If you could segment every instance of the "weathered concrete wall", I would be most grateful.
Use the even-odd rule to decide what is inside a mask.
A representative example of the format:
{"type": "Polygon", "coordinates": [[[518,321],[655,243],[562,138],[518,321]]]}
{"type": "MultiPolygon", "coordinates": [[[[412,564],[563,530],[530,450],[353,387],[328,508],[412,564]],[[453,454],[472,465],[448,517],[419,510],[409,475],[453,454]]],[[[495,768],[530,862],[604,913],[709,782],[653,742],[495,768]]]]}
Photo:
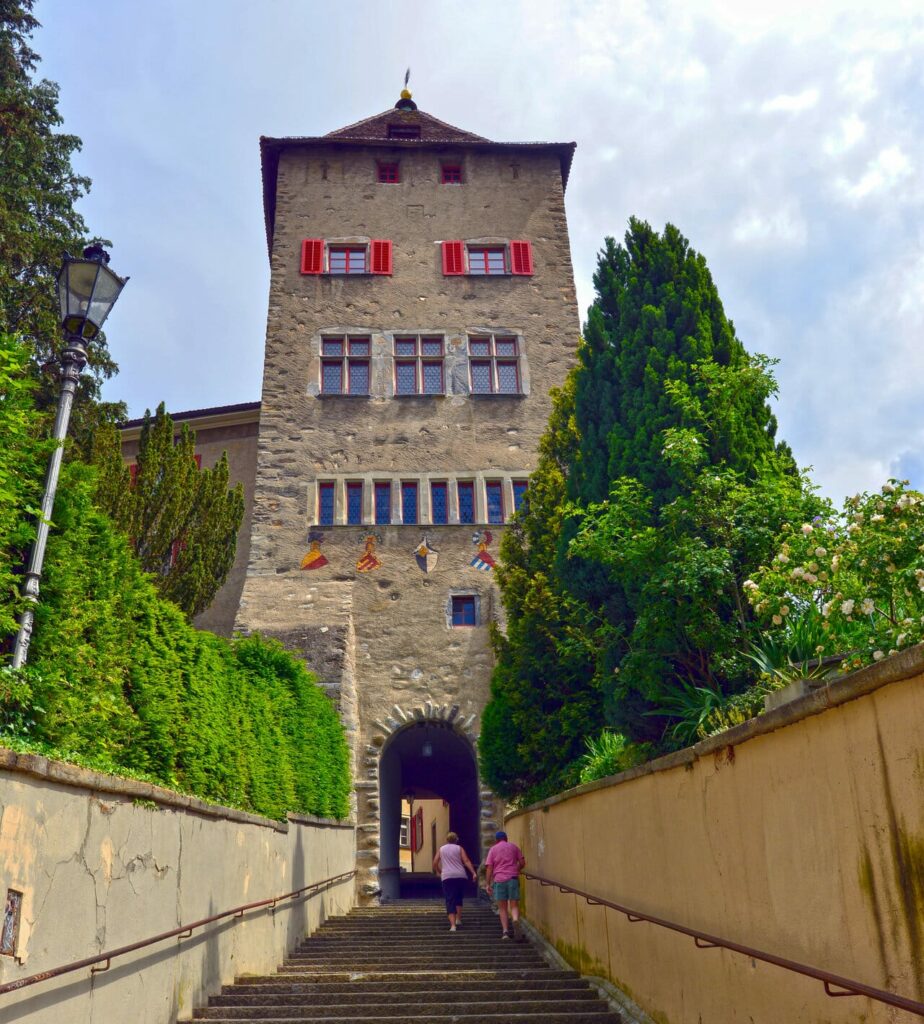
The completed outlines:
{"type": "MultiPolygon", "coordinates": [[[[509,817],[509,836],[523,847],[529,870],[649,914],[919,1000],[924,1000],[924,647],[917,647],[669,758],[570,792],[509,817]]],[[[662,1024],[779,1024],[783,1022],[907,1022],[920,1019],[863,998],[828,998],[820,983],[723,949],[697,949],[691,939],[647,923],[629,923],[624,916],[528,881],[526,901],[528,918],[581,970],[609,978],[662,1024]]]]}
{"type": "MultiPolygon", "coordinates": [[[[9,888],[23,893],[21,928],[14,957],[0,955],[0,983],[6,983],[145,938],[247,903],[279,895],[354,869],[354,827],[296,818],[280,823],[168,793],[151,786],[112,778],[38,758],[0,750],[0,875],[4,898],[9,888]]],[[[173,1024],[238,975],[274,971],[287,951],[329,915],[345,913],[352,904],[354,885],[350,880],[306,900],[292,901],[195,930],[190,938],[168,940],[113,961],[110,970],[93,975],[86,969],[0,997],[0,1020],[32,1024],[173,1024]]]]}

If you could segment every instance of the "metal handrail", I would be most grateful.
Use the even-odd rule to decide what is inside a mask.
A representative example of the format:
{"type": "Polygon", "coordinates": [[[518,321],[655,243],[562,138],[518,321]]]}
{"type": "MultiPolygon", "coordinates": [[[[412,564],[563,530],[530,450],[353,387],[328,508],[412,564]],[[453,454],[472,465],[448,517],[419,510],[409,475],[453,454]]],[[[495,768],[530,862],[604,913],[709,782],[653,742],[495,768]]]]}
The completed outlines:
{"type": "Polygon", "coordinates": [[[525,878],[538,882],[543,886],[557,887],[562,893],[575,895],[582,898],[590,905],[607,907],[625,915],[630,923],[644,921],[692,937],[697,948],[724,948],[811,978],[822,982],[827,995],[832,997],[853,996],[865,996],[874,1000],[924,1017],[924,1003],[919,1002],[815,967],[791,960],[666,920],[645,913],[585,892],[560,882],[524,871],[525,878]]]}
{"type": "Polygon", "coordinates": [[[269,906],[275,911],[276,905],[283,901],[312,896],[324,889],[329,888],[353,878],[356,873],[354,869],[279,896],[242,905],[178,927],[158,935],[74,962],[0,985],[0,996],[49,979],[87,967],[91,967],[91,974],[100,973],[109,969],[112,959],[173,937],[188,938],[194,929],[231,917],[242,918],[246,912],[269,906]],[[100,967],[93,966],[104,962],[106,966],[100,967]]]}

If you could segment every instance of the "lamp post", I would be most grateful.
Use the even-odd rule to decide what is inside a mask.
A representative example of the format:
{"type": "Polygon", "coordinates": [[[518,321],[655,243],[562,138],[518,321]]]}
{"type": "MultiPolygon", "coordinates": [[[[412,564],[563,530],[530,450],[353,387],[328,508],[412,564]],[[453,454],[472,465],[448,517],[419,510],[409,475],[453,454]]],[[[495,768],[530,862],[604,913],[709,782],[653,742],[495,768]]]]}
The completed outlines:
{"type": "Polygon", "coordinates": [[[61,354],[61,391],[53,432],[55,446],[50,457],[39,521],[23,587],[23,595],[27,603],[22,615],[13,654],[12,666],[17,669],[26,663],[34,621],[34,608],[39,596],[39,585],[56,491],[63,455],[63,444],[67,431],[78,380],[87,360],[86,342],[95,338],[128,279],[119,277],[108,268],[109,254],[98,244],[85,249],[81,259],[66,254],[56,284],[66,345],[61,354]]]}

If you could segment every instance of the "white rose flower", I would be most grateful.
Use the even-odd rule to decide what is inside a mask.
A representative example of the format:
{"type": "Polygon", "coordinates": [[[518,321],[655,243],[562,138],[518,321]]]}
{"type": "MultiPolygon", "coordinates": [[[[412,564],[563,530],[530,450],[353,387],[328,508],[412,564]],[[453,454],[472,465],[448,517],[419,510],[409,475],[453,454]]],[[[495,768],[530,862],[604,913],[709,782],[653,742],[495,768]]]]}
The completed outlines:
{"type": "Polygon", "coordinates": [[[873,659],[878,662],[884,658],[884,652],[880,650],[873,651],[873,659]]]}
{"type": "Polygon", "coordinates": [[[828,602],[822,605],[822,614],[824,618],[829,617],[833,607],[833,602],[828,602]]]}
{"type": "Polygon", "coordinates": [[[851,523],[848,527],[848,533],[856,533],[860,529],[859,525],[855,523],[851,523]]]}
{"type": "Polygon", "coordinates": [[[808,536],[813,532],[813,528],[811,524],[806,523],[801,526],[801,531],[804,535],[808,536]]]}
{"type": "Polygon", "coordinates": [[[780,615],[776,614],[772,616],[772,623],[778,626],[782,624],[782,619],[780,615]]]}
{"type": "Polygon", "coordinates": [[[907,633],[900,633],[896,638],[896,645],[901,646],[904,642],[907,637],[907,633]]]}
{"type": "Polygon", "coordinates": [[[885,517],[881,514],[875,514],[871,516],[871,522],[880,522],[884,521],[885,517]]]}
{"type": "Polygon", "coordinates": [[[894,492],[895,488],[892,484],[887,483],[882,486],[882,493],[886,494],[894,492]]]}
{"type": "Polygon", "coordinates": [[[822,558],[826,556],[827,552],[825,548],[820,546],[815,549],[814,553],[817,557],[822,558]]]}
{"type": "Polygon", "coordinates": [[[875,609],[874,601],[870,598],[864,598],[861,604],[861,613],[868,615],[872,615],[875,609]]]}
{"type": "Polygon", "coordinates": [[[784,605],[779,608],[780,615],[784,617],[788,615],[790,611],[789,606],[784,605]]]}
{"type": "Polygon", "coordinates": [[[842,613],[849,617],[852,613],[854,608],[855,603],[853,599],[849,599],[842,602],[841,609],[842,613]]]}

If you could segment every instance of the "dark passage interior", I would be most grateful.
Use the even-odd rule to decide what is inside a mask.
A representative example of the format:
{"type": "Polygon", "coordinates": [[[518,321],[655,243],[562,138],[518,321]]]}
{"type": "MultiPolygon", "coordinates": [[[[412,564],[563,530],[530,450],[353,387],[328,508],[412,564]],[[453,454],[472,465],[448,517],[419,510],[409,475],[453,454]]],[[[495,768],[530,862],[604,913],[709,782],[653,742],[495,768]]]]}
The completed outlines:
{"type": "Polygon", "coordinates": [[[380,808],[381,820],[380,885],[383,897],[394,899],[403,897],[438,896],[441,891],[438,878],[430,871],[432,843],[443,845],[445,834],[437,835],[434,825],[427,826],[426,835],[418,839],[420,850],[414,870],[402,869],[401,862],[402,837],[407,844],[407,825],[402,836],[402,803],[439,800],[448,805],[448,828],[459,834],[460,842],[476,867],[480,860],[478,779],[474,752],[469,741],[456,733],[449,724],[424,720],[409,726],[391,737],[382,753],[380,763],[380,808]]]}

